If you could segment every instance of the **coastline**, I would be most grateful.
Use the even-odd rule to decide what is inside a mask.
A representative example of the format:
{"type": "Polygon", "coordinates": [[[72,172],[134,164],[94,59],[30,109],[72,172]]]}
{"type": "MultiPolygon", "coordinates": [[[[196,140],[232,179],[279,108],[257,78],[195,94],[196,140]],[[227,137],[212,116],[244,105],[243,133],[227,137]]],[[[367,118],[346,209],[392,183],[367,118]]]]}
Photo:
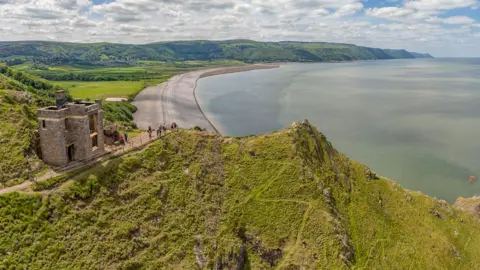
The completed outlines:
{"type": "Polygon", "coordinates": [[[250,65],[232,67],[228,67],[224,68],[214,69],[205,70],[205,72],[204,73],[200,75],[199,79],[212,76],[227,74],[233,73],[244,72],[254,70],[270,69],[275,68],[279,68],[281,64],[254,64],[250,65]]]}
{"type": "Polygon", "coordinates": [[[140,129],[148,129],[149,125],[155,128],[161,125],[169,125],[175,121],[181,128],[192,128],[196,126],[207,129],[209,131],[222,135],[220,125],[215,121],[214,117],[208,116],[202,109],[195,93],[199,79],[211,76],[255,70],[278,68],[281,64],[255,64],[251,65],[246,65],[230,67],[223,67],[193,71],[175,76],[163,83],[155,86],[145,88],[136,97],[133,103],[138,109],[134,116],[134,121],[140,129]]]}
{"type": "Polygon", "coordinates": [[[193,95],[196,103],[199,109],[205,118],[213,128],[216,133],[220,135],[224,135],[224,131],[222,129],[221,125],[216,121],[215,117],[211,116],[209,117],[202,108],[199,102],[196,94],[197,86],[198,81],[203,78],[220,75],[257,70],[279,68],[280,64],[256,64],[252,65],[235,67],[229,67],[220,69],[210,70],[206,70],[206,72],[202,74],[196,79],[195,84],[193,91],[193,95]]]}

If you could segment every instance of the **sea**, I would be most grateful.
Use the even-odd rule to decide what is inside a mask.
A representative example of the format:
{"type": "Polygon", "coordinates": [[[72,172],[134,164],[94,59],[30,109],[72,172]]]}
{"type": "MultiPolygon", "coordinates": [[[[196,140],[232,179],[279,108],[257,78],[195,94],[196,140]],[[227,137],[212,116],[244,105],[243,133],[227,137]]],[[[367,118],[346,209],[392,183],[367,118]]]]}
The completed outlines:
{"type": "Polygon", "coordinates": [[[223,134],[230,136],[241,136],[266,133],[284,128],[293,122],[307,119],[319,129],[337,149],[351,158],[368,166],[379,174],[394,180],[403,187],[452,202],[459,196],[468,197],[480,194],[480,59],[427,59],[360,61],[343,63],[284,64],[280,68],[222,75],[204,78],[198,81],[196,93],[200,106],[223,134]],[[478,181],[470,182],[472,177],[479,177],[478,181]]]}

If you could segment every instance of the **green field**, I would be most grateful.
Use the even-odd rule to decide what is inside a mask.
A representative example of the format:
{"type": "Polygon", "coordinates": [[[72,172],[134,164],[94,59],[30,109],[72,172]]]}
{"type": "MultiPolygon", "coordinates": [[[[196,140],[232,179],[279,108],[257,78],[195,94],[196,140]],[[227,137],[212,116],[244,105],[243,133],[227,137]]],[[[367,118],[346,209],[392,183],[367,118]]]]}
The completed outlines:
{"type": "Polygon", "coordinates": [[[145,81],[105,81],[93,82],[71,81],[60,81],[56,82],[59,86],[68,90],[74,99],[75,98],[88,99],[92,100],[97,99],[104,99],[110,97],[124,97],[128,98],[129,96],[138,92],[142,90],[145,86],[145,81]]]}

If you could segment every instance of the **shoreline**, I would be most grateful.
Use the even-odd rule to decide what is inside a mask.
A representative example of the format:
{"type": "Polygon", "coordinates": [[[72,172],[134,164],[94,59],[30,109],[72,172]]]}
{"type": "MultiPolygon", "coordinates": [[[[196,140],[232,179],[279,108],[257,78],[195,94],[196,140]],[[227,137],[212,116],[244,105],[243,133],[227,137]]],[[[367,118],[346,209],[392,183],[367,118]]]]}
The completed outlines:
{"type": "Polygon", "coordinates": [[[223,136],[224,134],[220,124],[216,120],[214,117],[208,117],[204,110],[202,108],[198,100],[196,93],[198,81],[203,78],[220,75],[244,72],[255,70],[260,70],[278,68],[281,66],[278,64],[274,65],[272,64],[268,65],[268,64],[256,64],[252,65],[235,67],[229,67],[213,70],[207,70],[196,79],[193,91],[193,95],[196,103],[199,109],[205,118],[213,128],[216,133],[223,136]]]}
{"type": "Polygon", "coordinates": [[[161,125],[169,125],[175,121],[181,128],[193,128],[197,126],[218,134],[222,135],[220,125],[215,121],[214,117],[209,117],[201,107],[196,94],[197,83],[199,79],[211,76],[257,70],[278,68],[281,64],[255,64],[238,66],[214,68],[192,71],[172,77],[168,81],[158,85],[145,88],[137,95],[132,103],[137,107],[137,112],[134,113],[134,121],[140,129],[148,129],[149,126],[155,128],[161,125]]]}

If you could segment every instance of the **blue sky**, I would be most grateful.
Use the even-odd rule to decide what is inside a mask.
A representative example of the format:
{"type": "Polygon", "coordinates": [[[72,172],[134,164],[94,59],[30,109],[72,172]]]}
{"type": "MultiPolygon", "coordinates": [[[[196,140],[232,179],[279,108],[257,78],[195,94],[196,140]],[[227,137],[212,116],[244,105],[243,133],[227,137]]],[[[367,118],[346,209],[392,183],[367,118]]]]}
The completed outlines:
{"type": "Polygon", "coordinates": [[[264,41],[294,40],[305,41],[319,41],[349,43],[374,47],[398,49],[403,48],[411,51],[428,52],[436,56],[463,57],[480,57],[480,0],[266,0],[0,0],[0,40],[49,40],[83,42],[147,43],[168,40],[212,39],[216,40],[242,38],[264,41]]]}
{"type": "Polygon", "coordinates": [[[92,1],[93,5],[102,5],[100,4],[115,2],[115,0],[94,0],[92,1]]]}

